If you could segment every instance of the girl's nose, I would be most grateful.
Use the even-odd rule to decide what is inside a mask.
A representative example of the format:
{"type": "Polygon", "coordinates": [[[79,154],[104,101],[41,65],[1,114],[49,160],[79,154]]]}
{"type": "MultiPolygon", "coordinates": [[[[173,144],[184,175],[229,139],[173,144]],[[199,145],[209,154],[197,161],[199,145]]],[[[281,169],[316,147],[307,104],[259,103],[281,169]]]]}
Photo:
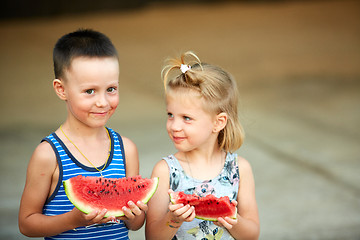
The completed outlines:
{"type": "Polygon", "coordinates": [[[180,121],[175,118],[176,119],[171,120],[170,125],[171,130],[176,132],[177,130],[177,132],[182,130],[181,121],[180,121]]]}

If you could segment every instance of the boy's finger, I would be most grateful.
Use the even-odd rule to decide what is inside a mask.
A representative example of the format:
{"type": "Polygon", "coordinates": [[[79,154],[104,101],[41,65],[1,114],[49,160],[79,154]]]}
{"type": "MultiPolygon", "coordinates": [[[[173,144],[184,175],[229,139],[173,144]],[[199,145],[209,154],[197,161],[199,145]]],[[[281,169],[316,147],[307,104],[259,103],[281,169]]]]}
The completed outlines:
{"type": "Polygon", "coordinates": [[[129,201],[128,203],[129,209],[130,207],[131,212],[137,216],[141,214],[142,212],[140,208],[131,201],[129,201]]]}
{"type": "Polygon", "coordinates": [[[147,204],[143,203],[142,201],[138,201],[136,205],[143,211],[145,212],[149,209],[148,208],[147,204]]]}

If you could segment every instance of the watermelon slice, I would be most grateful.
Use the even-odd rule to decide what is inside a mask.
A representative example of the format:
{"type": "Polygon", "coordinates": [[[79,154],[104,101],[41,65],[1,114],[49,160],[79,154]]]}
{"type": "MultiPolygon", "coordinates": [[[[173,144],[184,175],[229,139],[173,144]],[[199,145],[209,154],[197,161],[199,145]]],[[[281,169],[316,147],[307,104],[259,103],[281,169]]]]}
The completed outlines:
{"type": "Polygon", "coordinates": [[[119,216],[124,216],[122,209],[123,206],[127,206],[128,201],[132,200],[135,204],[139,200],[146,204],[156,191],[158,184],[158,178],[147,179],[140,176],[140,175],[133,177],[114,179],[116,178],[90,177],[86,177],[79,175],[63,182],[66,194],[71,202],[81,211],[85,213],[89,213],[95,210],[101,210],[105,208],[108,210],[105,217],[112,216],[118,217],[119,216]]]}
{"type": "Polygon", "coordinates": [[[228,217],[236,219],[237,215],[237,209],[235,205],[230,200],[228,196],[218,198],[211,194],[204,197],[199,196],[194,194],[186,194],[183,192],[171,192],[170,195],[170,201],[174,204],[184,204],[184,205],[188,204],[195,207],[196,218],[205,220],[210,221],[217,221],[217,217],[228,217]]]}

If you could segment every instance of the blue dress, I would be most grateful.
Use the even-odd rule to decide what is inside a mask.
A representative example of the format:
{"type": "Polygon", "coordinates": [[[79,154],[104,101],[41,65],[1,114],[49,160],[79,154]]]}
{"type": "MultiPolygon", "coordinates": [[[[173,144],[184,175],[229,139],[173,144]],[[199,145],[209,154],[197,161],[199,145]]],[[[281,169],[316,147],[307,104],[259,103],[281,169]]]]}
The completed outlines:
{"type": "MultiPolygon", "coordinates": [[[[43,208],[43,214],[50,216],[63,214],[72,210],[74,206],[66,196],[62,182],[77,175],[90,176],[100,176],[100,173],[94,168],[86,166],[77,161],[65,145],[55,133],[52,134],[42,140],[48,142],[52,147],[56,155],[57,161],[59,168],[59,179],[55,191],[48,199],[43,208]]],[[[45,239],[113,239],[124,240],[129,239],[128,234],[128,230],[123,221],[118,221],[105,224],[97,224],[89,226],[76,228],[52,237],[45,237],[45,239]]],[[[103,177],[110,178],[121,178],[126,176],[125,169],[125,154],[122,141],[120,135],[111,129],[107,128],[111,142],[111,151],[104,170],[102,171],[103,177]]],[[[101,169],[105,166],[100,166],[99,169],[101,169]]]]}
{"type": "MultiPolygon", "coordinates": [[[[178,160],[173,155],[163,158],[168,163],[170,179],[170,188],[174,191],[181,191],[187,194],[192,194],[194,193],[200,196],[205,196],[209,194],[213,194],[217,197],[228,196],[232,200],[236,200],[239,186],[239,171],[237,158],[237,154],[231,153],[227,153],[225,163],[223,168],[219,175],[210,180],[199,180],[187,175],[184,171],[178,160]]],[[[186,240],[199,239],[203,240],[208,239],[234,239],[225,228],[218,227],[210,221],[201,220],[196,218],[190,222],[184,222],[178,230],[176,234],[173,238],[173,240],[186,240]]]]}

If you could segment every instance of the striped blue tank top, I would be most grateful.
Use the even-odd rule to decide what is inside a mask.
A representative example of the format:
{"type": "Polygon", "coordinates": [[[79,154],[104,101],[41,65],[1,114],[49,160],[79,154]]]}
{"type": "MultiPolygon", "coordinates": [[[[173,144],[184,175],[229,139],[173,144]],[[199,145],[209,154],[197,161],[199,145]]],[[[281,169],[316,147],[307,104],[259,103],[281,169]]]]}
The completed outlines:
{"type": "MultiPolygon", "coordinates": [[[[55,191],[48,199],[43,208],[43,214],[51,216],[58,215],[71,211],[74,207],[74,206],[66,196],[62,182],[63,181],[78,175],[89,176],[100,176],[100,173],[94,168],[86,166],[77,161],[75,158],[55,133],[53,133],[41,141],[47,141],[52,147],[56,155],[59,168],[59,179],[55,191]]],[[[98,239],[102,239],[123,240],[128,239],[128,230],[123,221],[104,224],[98,224],[84,227],[80,227],[51,237],[45,237],[45,239],[98,239]]],[[[111,141],[111,150],[107,164],[102,172],[103,176],[107,178],[120,178],[125,177],[125,154],[122,141],[120,135],[111,129],[107,127],[111,141]]],[[[101,165],[99,169],[104,168],[101,165]]]]}

